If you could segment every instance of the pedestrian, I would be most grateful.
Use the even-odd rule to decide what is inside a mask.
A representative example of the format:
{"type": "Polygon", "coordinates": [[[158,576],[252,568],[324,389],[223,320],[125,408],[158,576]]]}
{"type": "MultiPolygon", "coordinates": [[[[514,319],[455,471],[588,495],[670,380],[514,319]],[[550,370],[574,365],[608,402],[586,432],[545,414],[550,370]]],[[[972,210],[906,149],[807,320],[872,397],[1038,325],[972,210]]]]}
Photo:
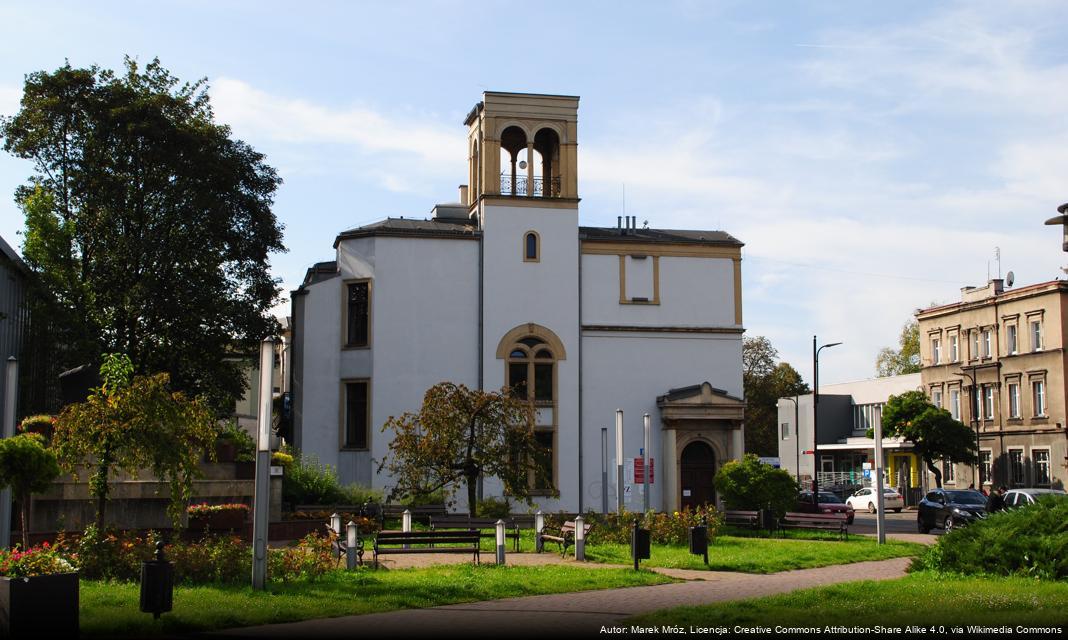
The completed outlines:
{"type": "Polygon", "coordinates": [[[1003,509],[1005,505],[1004,500],[1004,495],[1007,489],[1006,487],[1001,486],[988,498],[988,511],[992,513],[1003,509]]]}

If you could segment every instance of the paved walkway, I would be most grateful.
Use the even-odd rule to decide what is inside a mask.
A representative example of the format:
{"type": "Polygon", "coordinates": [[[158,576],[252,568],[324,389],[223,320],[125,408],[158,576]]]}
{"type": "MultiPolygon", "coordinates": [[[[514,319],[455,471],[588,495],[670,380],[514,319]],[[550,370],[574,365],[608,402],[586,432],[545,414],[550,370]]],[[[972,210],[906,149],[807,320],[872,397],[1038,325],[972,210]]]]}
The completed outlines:
{"type": "Polygon", "coordinates": [[[704,571],[664,570],[665,574],[688,580],[681,583],[506,599],[358,616],[350,616],[230,630],[214,633],[215,637],[241,638],[250,637],[265,638],[442,637],[564,637],[599,634],[603,626],[610,627],[633,615],[684,605],[696,605],[764,596],[823,585],[861,580],[885,580],[903,577],[910,562],[908,557],[762,575],[704,571]]]}

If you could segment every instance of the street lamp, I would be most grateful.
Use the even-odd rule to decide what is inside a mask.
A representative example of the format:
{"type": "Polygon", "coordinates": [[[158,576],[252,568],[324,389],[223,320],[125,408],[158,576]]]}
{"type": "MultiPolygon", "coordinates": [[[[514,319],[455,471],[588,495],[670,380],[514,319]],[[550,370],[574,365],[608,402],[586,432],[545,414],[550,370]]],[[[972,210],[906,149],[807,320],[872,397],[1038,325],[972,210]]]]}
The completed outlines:
{"type": "Polygon", "coordinates": [[[1053,217],[1045,221],[1045,225],[1063,225],[1063,236],[1062,247],[1063,251],[1068,252],[1068,202],[1058,207],[1058,211],[1061,215],[1053,217]]]}
{"type": "Polygon", "coordinates": [[[813,402],[813,449],[814,465],[812,487],[813,485],[813,503],[816,507],[816,511],[819,512],[818,503],[818,473],[819,465],[818,442],[818,413],[819,391],[819,375],[818,362],[819,354],[822,349],[837,346],[843,343],[839,342],[831,343],[817,347],[817,339],[815,335],[813,337],[813,368],[814,372],[813,379],[814,383],[813,402]]]}
{"type": "Polygon", "coordinates": [[[272,414],[272,388],[274,353],[274,342],[270,337],[261,342],[259,373],[259,397],[256,459],[253,504],[253,548],[252,581],[253,589],[260,590],[264,589],[267,570],[268,516],[269,495],[270,441],[272,414]]]}
{"type": "Polygon", "coordinates": [[[976,488],[982,490],[982,480],[980,470],[980,433],[977,409],[981,400],[979,396],[979,388],[977,384],[974,369],[968,370],[962,368],[960,372],[954,372],[953,375],[971,379],[972,387],[972,399],[971,414],[976,436],[976,463],[973,469],[973,481],[976,488]]]}
{"type": "Polygon", "coordinates": [[[798,398],[796,397],[785,397],[784,400],[788,400],[794,403],[795,407],[794,437],[795,441],[797,482],[800,487],[800,459],[799,436],[799,407],[798,398]]]}

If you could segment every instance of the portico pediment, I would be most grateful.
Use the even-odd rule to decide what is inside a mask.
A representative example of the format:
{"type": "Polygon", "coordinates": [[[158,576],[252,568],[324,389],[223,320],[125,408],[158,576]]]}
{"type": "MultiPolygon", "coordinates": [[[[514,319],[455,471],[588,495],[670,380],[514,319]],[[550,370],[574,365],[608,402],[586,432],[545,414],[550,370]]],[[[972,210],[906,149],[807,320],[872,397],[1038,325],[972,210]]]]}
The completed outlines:
{"type": "Polygon", "coordinates": [[[736,428],[740,426],[744,416],[745,401],[722,390],[711,386],[707,381],[697,385],[670,390],[667,394],[658,397],[657,402],[664,428],[673,429],[706,429],[710,427],[729,428],[736,428]]]}

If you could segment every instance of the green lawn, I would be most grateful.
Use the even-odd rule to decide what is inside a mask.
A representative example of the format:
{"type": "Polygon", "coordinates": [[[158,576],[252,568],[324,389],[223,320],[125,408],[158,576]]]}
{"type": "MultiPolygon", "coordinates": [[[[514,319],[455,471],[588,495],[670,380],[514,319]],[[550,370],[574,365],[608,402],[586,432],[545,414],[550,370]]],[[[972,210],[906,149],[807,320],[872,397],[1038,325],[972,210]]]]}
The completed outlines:
{"type": "MultiPolygon", "coordinates": [[[[922,545],[891,540],[879,547],[873,538],[855,536],[846,541],[776,539],[721,536],[709,548],[709,566],[704,565],[702,556],[690,555],[687,547],[680,545],[653,545],[650,560],[641,561],[643,566],[668,568],[767,573],[916,555],[923,549],[922,545]]],[[[627,564],[631,563],[629,546],[617,544],[594,544],[587,547],[586,559],[597,562],[627,564]]]]}
{"type": "Polygon", "coordinates": [[[1011,625],[1068,626],[1068,582],[1042,582],[1030,579],[943,576],[927,572],[918,572],[898,580],[854,582],[798,591],[776,596],[693,607],[682,607],[655,612],[627,620],[625,624],[700,626],[708,627],[742,625],[783,626],[872,625],[895,626],[920,625],[926,626],[975,625],[992,626],[1011,625]]]}
{"type": "Polygon", "coordinates": [[[174,595],[174,610],[154,623],[152,615],[139,612],[139,587],[136,583],[81,582],[81,626],[83,635],[94,637],[141,637],[377,612],[510,597],[667,583],[672,579],[645,571],[598,569],[572,565],[538,567],[449,565],[422,569],[388,571],[361,569],[356,572],[336,571],[320,581],[273,584],[267,592],[254,592],[248,587],[226,586],[176,587],[174,595]]]}

